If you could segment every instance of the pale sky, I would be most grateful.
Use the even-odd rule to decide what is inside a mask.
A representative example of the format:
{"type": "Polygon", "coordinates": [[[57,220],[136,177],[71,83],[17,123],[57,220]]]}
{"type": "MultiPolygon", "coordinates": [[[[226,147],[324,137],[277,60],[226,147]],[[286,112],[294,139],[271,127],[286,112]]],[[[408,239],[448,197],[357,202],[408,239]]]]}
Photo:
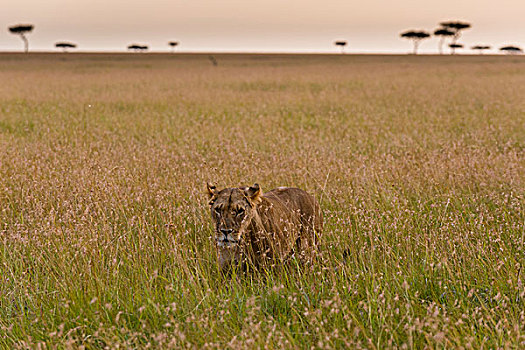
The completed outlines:
{"type": "MultiPolygon", "coordinates": [[[[405,53],[411,51],[412,43],[400,38],[398,34],[408,29],[436,30],[440,21],[451,20],[462,20],[472,23],[472,28],[464,32],[460,42],[468,47],[478,44],[486,44],[498,48],[504,45],[518,45],[525,49],[525,0],[400,0],[396,1],[376,0],[195,0],[1,0],[0,21],[0,51],[22,50],[23,46],[21,39],[7,31],[7,27],[19,23],[28,23],[36,25],[34,31],[28,35],[31,51],[55,50],[54,43],[58,41],[70,41],[76,43],[81,51],[125,51],[126,46],[131,43],[148,44],[152,51],[168,51],[167,41],[174,40],[180,41],[179,52],[215,51],[284,52],[336,52],[333,42],[337,39],[348,40],[347,52],[405,53]]],[[[432,38],[421,43],[420,52],[436,53],[438,39],[432,38]]]]}

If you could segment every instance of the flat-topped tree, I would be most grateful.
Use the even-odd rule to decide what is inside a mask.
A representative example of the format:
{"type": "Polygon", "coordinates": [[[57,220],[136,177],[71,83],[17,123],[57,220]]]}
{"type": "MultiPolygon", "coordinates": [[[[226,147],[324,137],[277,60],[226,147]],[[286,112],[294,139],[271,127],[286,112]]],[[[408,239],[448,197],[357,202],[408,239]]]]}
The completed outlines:
{"type": "Polygon", "coordinates": [[[443,45],[446,37],[450,37],[454,36],[454,32],[446,28],[441,28],[434,31],[434,35],[440,37],[439,44],[438,49],[439,47],[439,53],[442,54],[443,54],[443,45]]]}
{"type": "Polygon", "coordinates": [[[347,41],[343,40],[338,40],[334,42],[334,45],[337,46],[341,47],[341,52],[343,55],[345,47],[347,45],[347,41]]]}
{"type": "Polygon", "coordinates": [[[446,22],[441,22],[440,25],[444,28],[449,30],[453,32],[453,37],[452,44],[457,44],[458,39],[461,35],[461,31],[466,29],[471,28],[471,24],[466,22],[458,21],[444,21],[446,22]]]}
{"type": "Polygon", "coordinates": [[[19,24],[12,26],[8,27],[8,30],[12,33],[20,36],[24,43],[24,52],[26,52],[27,53],[29,48],[28,39],[26,38],[26,34],[31,32],[34,28],[34,26],[30,24],[19,24]]]}
{"type": "Polygon", "coordinates": [[[478,51],[480,55],[483,55],[483,51],[491,49],[491,46],[485,45],[474,45],[476,46],[472,46],[471,49],[474,50],[478,51]]]}
{"type": "Polygon", "coordinates": [[[451,49],[451,54],[453,55],[455,54],[455,50],[458,49],[465,47],[461,44],[453,43],[451,44],[449,44],[449,46],[451,49]]]}
{"type": "Polygon", "coordinates": [[[77,46],[76,44],[68,42],[59,42],[55,43],[55,45],[56,48],[60,48],[64,51],[62,52],[69,52],[66,50],[76,48],[77,46]]]}
{"type": "Polygon", "coordinates": [[[399,35],[403,38],[410,39],[408,40],[413,40],[414,44],[414,48],[413,53],[416,54],[419,46],[420,41],[430,37],[430,35],[428,32],[424,31],[411,30],[402,33],[399,35]]]}
{"type": "Polygon", "coordinates": [[[174,51],[175,47],[179,45],[179,42],[175,41],[169,41],[168,44],[171,48],[172,54],[174,51]]]}
{"type": "Polygon", "coordinates": [[[507,53],[508,54],[513,55],[522,53],[523,51],[520,47],[514,46],[503,46],[505,47],[501,47],[499,50],[507,53]]]}
{"type": "Polygon", "coordinates": [[[128,50],[136,52],[143,52],[148,50],[148,46],[146,45],[134,44],[130,44],[132,45],[128,45],[127,48],[128,50]]]}

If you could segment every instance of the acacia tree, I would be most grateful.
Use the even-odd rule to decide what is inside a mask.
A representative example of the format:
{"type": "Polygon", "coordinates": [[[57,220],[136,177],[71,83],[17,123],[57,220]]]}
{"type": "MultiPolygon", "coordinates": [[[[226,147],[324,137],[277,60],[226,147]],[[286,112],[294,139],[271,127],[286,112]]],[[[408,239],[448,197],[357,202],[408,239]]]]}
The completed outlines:
{"type": "Polygon", "coordinates": [[[422,40],[430,37],[430,34],[424,31],[419,31],[412,30],[404,32],[400,35],[400,37],[408,39],[413,40],[414,44],[414,49],[413,53],[416,54],[419,46],[420,41],[422,40]]]}
{"type": "Polygon", "coordinates": [[[338,40],[334,42],[335,47],[336,46],[340,46],[341,48],[341,52],[343,55],[345,47],[347,45],[347,41],[343,40],[338,40]]]}
{"type": "Polygon", "coordinates": [[[19,24],[7,28],[13,34],[20,35],[20,36],[24,43],[24,52],[27,53],[29,48],[28,40],[26,37],[26,33],[30,33],[34,28],[34,26],[30,24],[19,24]]]}
{"type": "Polygon", "coordinates": [[[451,48],[451,54],[453,55],[455,54],[455,50],[458,49],[465,47],[462,44],[452,43],[450,45],[449,43],[449,47],[451,48]]]}
{"type": "Polygon", "coordinates": [[[136,52],[143,52],[148,50],[148,46],[146,45],[132,44],[127,46],[127,49],[136,52]]]}
{"type": "Polygon", "coordinates": [[[474,50],[478,51],[480,55],[483,55],[483,51],[491,49],[491,46],[485,45],[475,45],[477,46],[472,46],[471,49],[474,50]]]}
{"type": "Polygon", "coordinates": [[[467,29],[471,27],[471,24],[466,22],[456,21],[447,21],[445,22],[441,22],[440,25],[444,28],[449,30],[453,32],[453,37],[452,44],[456,44],[459,39],[461,35],[461,31],[467,29]]]}
{"type": "Polygon", "coordinates": [[[523,51],[520,47],[514,46],[505,46],[500,48],[500,51],[506,52],[508,54],[512,55],[522,53],[523,51]]]}
{"type": "Polygon", "coordinates": [[[171,48],[172,54],[174,51],[175,47],[179,45],[179,42],[175,41],[172,41],[168,42],[168,44],[171,48]]]}
{"type": "Polygon", "coordinates": [[[66,50],[70,49],[78,47],[77,46],[76,44],[68,42],[57,42],[56,44],[55,42],[55,47],[60,48],[64,51],[62,52],[69,52],[66,50]]]}
{"type": "Polygon", "coordinates": [[[443,47],[444,41],[446,37],[450,37],[454,36],[454,32],[446,28],[441,28],[434,31],[434,33],[435,36],[440,36],[439,45],[439,53],[442,54],[443,54],[443,47]]]}

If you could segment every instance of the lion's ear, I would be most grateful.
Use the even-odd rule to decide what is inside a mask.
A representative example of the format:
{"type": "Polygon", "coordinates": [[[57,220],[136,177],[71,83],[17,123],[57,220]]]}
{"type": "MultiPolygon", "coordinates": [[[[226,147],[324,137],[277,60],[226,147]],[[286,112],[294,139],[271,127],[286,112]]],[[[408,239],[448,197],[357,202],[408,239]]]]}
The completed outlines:
{"type": "Polygon", "coordinates": [[[207,192],[210,199],[217,194],[217,190],[215,185],[212,184],[207,182],[206,184],[207,186],[207,192]]]}
{"type": "Polygon", "coordinates": [[[245,190],[246,195],[252,202],[256,203],[260,202],[260,198],[262,195],[262,191],[260,187],[256,182],[254,185],[246,189],[245,190]]]}

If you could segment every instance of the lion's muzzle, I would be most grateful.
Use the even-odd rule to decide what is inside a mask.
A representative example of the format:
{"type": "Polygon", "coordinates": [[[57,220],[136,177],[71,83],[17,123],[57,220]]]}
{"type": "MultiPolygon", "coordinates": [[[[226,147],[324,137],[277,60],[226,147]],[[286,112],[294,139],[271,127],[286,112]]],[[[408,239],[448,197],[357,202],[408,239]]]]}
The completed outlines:
{"type": "Polygon", "coordinates": [[[219,247],[229,247],[238,244],[240,240],[240,237],[234,237],[238,235],[239,234],[235,233],[233,229],[226,229],[222,228],[219,230],[221,231],[217,233],[217,243],[219,247]]]}

